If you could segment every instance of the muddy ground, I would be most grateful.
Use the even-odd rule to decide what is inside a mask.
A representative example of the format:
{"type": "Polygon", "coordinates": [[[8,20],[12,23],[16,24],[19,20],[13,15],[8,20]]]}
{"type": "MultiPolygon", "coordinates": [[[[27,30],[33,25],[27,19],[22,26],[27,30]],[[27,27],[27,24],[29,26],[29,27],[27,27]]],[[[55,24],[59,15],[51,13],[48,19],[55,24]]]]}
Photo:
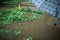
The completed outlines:
{"type": "Polygon", "coordinates": [[[55,19],[51,16],[47,14],[46,15],[39,19],[38,20],[30,21],[23,22],[13,23],[9,25],[0,25],[1,28],[0,29],[7,29],[12,30],[11,34],[14,30],[20,30],[22,32],[20,36],[19,37],[15,37],[15,38],[11,36],[10,35],[10,39],[8,38],[3,38],[6,36],[2,35],[4,37],[0,38],[0,40],[1,40],[24,40],[24,38],[31,37],[34,39],[32,40],[60,40],[60,18],[56,27],[53,27],[53,19],[55,19]],[[13,38],[14,38],[15,39],[13,39],[13,38]]]}

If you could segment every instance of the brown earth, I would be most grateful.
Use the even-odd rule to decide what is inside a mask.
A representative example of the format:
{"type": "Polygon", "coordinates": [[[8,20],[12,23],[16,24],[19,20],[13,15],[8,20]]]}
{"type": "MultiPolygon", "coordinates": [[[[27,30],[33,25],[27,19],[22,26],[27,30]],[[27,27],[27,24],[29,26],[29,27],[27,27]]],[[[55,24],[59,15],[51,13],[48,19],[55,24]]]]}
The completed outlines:
{"type": "MultiPolygon", "coordinates": [[[[18,37],[14,38],[14,40],[24,40],[24,38],[28,37],[32,37],[33,39],[34,40],[60,40],[60,19],[58,19],[58,23],[56,27],[53,27],[53,21],[54,17],[50,16],[52,15],[47,14],[46,15],[39,19],[38,20],[30,21],[23,22],[13,23],[9,25],[6,25],[2,26],[1,24],[1,28],[4,29],[8,29],[13,31],[16,30],[20,30],[22,33],[20,37],[18,37]]],[[[5,38],[1,39],[0,40],[9,40],[9,39],[6,38],[4,39],[5,38]]],[[[13,40],[13,37],[11,36],[10,35],[10,40],[12,40],[13,40]]],[[[12,33],[12,32],[11,31],[11,33],[12,33]]],[[[3,36],[3,35],[2,34],[2,36],[3,36]]]]}

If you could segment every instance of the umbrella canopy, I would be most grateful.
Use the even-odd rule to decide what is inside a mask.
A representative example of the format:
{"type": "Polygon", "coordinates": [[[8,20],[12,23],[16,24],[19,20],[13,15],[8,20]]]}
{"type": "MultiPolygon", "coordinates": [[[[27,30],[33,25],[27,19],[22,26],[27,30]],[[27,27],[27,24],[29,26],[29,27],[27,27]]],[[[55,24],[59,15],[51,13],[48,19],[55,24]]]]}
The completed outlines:
{"type": "Polygon", "coordinates": [[[36,7],[37,8],[41,10],[43,10],[48,13],[54,16],[55,17],[54,22],[54,27],[55,27],[57,23],[57,19],[60,18],[60,0],[30,0],[36,7]]]}
{"type": "Polygon", "coordinates": [[[30,0],[36,7],[37,8],[41,10],[43,10],[52,15],[58,17],[56,18],[60,18],[60,0],[30,0]],[[58,12],[57,13],[57,11],[58,11],[58,12]]]}

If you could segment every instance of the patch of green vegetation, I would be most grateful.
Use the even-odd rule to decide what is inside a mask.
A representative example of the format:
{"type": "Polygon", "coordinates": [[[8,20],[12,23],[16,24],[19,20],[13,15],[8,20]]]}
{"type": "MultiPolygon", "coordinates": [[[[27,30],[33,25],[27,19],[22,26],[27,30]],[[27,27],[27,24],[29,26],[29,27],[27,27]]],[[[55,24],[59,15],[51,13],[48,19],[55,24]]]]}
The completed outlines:
{"type": "Polygon", "coordinates": [[[14,9],[2,10],[0,10],[0,24],[9,24],[13,22],[17,22],[21,21],[19,22],[30,20],[34,20],[40,18],[44,13],[41,11],[36,11],[29,8],[22,8],[18,9],[20,8],[16,8],[14,9]]]}
{"type": "Polygon", "coordinates": [[[2,39],[8,40],[12,40],[10,39],[14,40],[13,39],[15,40],[16,38],[21,36],[21,31],[17,30],[12,31],[14,30],[2,29],[0,29],[0,39],[1,39],[4,40],[2,39]],[[12,37],[12,38],[11,39],[11,37],[12,37]]]}
{"type": "Polygon", "coordinates": [[[27,37],[29,38],[25,39],[26,40],[32,40],[32,37],[27,37]]]}
{"type": "Polygon", "coordinates": [[[21,34],[21,31],[14,31],[14,33],[17,37],[18,36],[21,34]]]}
{"type": "MultiPolygon", "coordinates": [[[[0,35],[2,32],[2,34],[7,33],[9,33],[7,34],[11,33],[11,30],[1,29],[0,31],[0,35]]],[[[19,36],[21,33],[21,31],[15,31],[17,30],[13,31],[13,33],[16,35],[14,36],[19,36]]]]}

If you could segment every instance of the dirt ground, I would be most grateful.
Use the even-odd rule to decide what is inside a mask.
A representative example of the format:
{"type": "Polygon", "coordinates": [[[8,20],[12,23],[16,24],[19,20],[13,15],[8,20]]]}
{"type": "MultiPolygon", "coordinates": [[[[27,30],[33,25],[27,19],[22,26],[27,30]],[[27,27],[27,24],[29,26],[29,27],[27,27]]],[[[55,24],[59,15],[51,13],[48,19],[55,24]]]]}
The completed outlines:
{"type": "MultiPolygon", "coordinates": [[[[55,19],[51,16],[47,14],[46,15],[39,19],[38,20],[30,21],[23,22],[13,23],[9,25],[0,25],[1,28],[4,29],[8,29],[13,31],[16,30],[20,30],[22,33],[20,37],[16,37],[14,40],[24,40],[24,38],[31,37],[34,39],[32,40],[60,40],[60,18],[56,27],[53,27],[53,19],[55,19]]],[[[6,39],[2,38],[2,39],[0,37],[0,40],[9,40],[10,39],[4,38],[6,39]]],[[[13,40],[13,39],[12,35],[10,40],[13,40]]]]}

